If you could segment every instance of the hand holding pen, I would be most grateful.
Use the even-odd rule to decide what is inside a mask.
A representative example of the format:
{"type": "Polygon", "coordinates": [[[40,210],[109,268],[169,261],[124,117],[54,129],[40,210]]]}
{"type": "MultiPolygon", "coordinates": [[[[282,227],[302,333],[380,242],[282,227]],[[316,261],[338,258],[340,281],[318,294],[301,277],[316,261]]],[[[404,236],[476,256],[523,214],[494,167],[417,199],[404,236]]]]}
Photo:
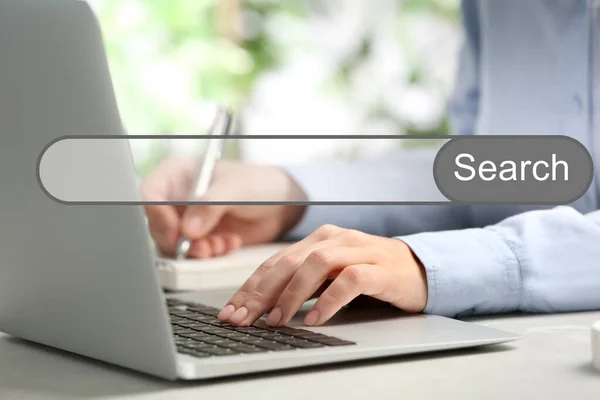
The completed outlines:
{"type": "MultiPolygon", "coordinates": [[[[209,138],[209,144],[204,157],[202,161],[198,163],[198,170],[194,185],[192,186],[188,200],[191,202],[196,201],[206,195],[210,187],[213,177],[217,162],[221,159],[226,138],[231,130],[233,122],[233,118],[231,113],[227,107],[220,107],[217,114],[209,135],[218,137],[209,138]]],[[[176,253],[176,259],[182,259],[187,258],[192,244],[191,240],[183,236],[178,241],[176,253]]]]}
{"type": "Polygon", "coordinates": [[[146,208],[150,231],[160,253],[167,257],[185,257],[199,259],[213,258],[233,252],[241,247],[269,243],[279,239],[301,219],[306,208],[295,206],[249,206],[231,205],[211,206],[199,204],[185,207],[160,205],[152,205],[151,202],[168,202],[179,203],[187,198],[192,202],[206,200],[225,202],[303,202],[307,200],[303,191],[291,177],[281,168],[234,161],[219,160],[223,144],[231,127],[227,128],[234,118],[222,107],[209,134],[219,138],[210,140],[205,159],[200,160],[189,157],[172,157],[164,160],[142,183],[142,193],[144,201],[150,203],[146,208]]]}

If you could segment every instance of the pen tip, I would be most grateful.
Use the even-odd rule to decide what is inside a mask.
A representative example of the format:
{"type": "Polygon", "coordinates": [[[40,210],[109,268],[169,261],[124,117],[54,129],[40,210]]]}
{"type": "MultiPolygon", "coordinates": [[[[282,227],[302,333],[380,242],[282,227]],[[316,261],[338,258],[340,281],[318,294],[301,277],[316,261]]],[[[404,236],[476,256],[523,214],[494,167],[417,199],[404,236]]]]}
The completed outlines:
{"type": "Polygon", "coordinates": [[[175,257],[177,260],[181,260],[186,259],[189,251],[191,247],[191,245],[190,241],[186,240],[181,240],[178,245],[177,248],[175,257]]]}

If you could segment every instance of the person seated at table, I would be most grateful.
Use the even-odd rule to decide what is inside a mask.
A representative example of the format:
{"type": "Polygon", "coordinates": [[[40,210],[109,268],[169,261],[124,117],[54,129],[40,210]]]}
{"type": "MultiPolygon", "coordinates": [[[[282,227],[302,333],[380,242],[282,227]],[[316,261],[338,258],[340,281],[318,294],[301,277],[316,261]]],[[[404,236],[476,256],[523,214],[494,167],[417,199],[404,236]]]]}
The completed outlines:
{"type": "MultiPolygon", "coordinates": [[[[267,313],[271,325],[286,325],[308,299],[318,295],[318,300],[304,320],[307,325],[322,325],[355,298],[365,295],[412,313],[428,313],[452,317],[521,311],[550,313],[600,309],[600,211],[600,192],[596,181],[587,194],[572,206],[559,208],[435,206],[378,207],[216,206],[182,208],[147,206],[151,234],[162,251],[173,255],[180,233],[193,240],[191,255],[200,258],[218,256],[245,246],[295,237],[302,240],[264,262],[232,298],[218,317],[235,325],[249,325],[267,313]]],[[[569,135],[587,146],[600,166],[600,125],[589,122],[600,118],[597,80],[593,79],[600,74],[600,63],[589,62],[600,57],[600,47],[590,45],[600,30],[600,23],[589,24],[597,6],[586,1],[508,0],[463,0],[462,7],[466,39],[462,50],[458,78],[450,108],[454,134],[569,135]]],[[[366,185],[370,179],[368,172],[350,177],[326,164],[288,169],[224,162],[218,166],[213,184],[204,201],[280,201],[319,200],[328,187],[344,191],[343,184],[366,185]]],[[[145,201],[168,201],[189,190],[186,186],[195,169],[193,160],[174,158],[162,163],[142,185],[145,201]]],[[[398,174],[398,183],[406,179],[407,171],[395,170],[392,162],[386,172],[398,174]]]]}

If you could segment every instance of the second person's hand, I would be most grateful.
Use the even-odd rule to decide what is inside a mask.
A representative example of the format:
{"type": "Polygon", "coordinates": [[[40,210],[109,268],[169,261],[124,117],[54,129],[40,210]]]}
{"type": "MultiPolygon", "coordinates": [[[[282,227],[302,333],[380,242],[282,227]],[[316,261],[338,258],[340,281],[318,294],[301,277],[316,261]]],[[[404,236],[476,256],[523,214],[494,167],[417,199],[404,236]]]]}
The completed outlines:
{"type": "MultiPolygon", "coordinates": [[[[188,255],[193,258],[208,258],[222,255],[235,250],[242,246],[267,243],[275,241],[292,228],[301,218],[304,212],[304,207],[288,206],[200,206],[180,207],[147,205],[146,210],[151,234],[161,252],[168,256],[174,256],[179,236],[183,235],[193,242],[188,255]]],[[[278,168],[223,161],[217,164],[211,186],[206,196],[197,200],[210,202],[305,202],[306,197],[302,190],[284,170],[278,168]]],[[[179,202],[186,201],[196,173],[196,160],[189,158],[171,158],[161,163],[142,183],[142,197],[145,202],[179,202]]]]}
{"type": "Polygon", "coordinates": [[[400,240],[370,235],[329,225],[321,228],[305,239],[276,254],[261,265],[232,298],[219,315],[220,319],[238,326],[248,326],[269,312],[268,323],[275,326],[287,325],[306,301],[317,296],[317,302],[305,318],[305,325],[323,325],[341,309],[363,294],[385,303],[389,303],[406,312],[419,313],[426,309],[428,293],[426,270],[406,243],[400,240]]]}

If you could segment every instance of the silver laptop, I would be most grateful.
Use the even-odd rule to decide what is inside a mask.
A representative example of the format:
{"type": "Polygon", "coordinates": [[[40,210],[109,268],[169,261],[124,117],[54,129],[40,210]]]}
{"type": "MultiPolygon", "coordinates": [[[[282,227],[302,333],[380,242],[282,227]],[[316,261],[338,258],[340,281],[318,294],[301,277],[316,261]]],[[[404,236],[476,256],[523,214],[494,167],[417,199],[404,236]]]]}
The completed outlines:
{"type": "MultiPolygon", "coordinates": [[[[36,167],[41,152],[52,141],[66,135],[124,135],[116,102],[99,25],[88,4],[75,0],[0,0],[0,282],[0,331],[24,339],[171,380],[203,379],[309,366],[496,344],[515,340],[517,336],[485,327],[434,316],[407,316],[394,309],[346,309],[324,327],[306,329],[302,324],[302,314],[286,328],[272,329],[260,320],[254,327],[237,329],[219,322],[215,316],[236,288],[217,292],[190,293],[166,299],[159,284],[142,206],[64,205],[47,196],[39,185],[36,167]]],[[[136,176],[127,140],[100,141],[90,139],[90,150],[65,154],[65,182],[79,182],[96,197],[109,188],[122,198],[138,197],[136,176]],[[93,184],[87,182],[94,175],[93,184]]]]}

